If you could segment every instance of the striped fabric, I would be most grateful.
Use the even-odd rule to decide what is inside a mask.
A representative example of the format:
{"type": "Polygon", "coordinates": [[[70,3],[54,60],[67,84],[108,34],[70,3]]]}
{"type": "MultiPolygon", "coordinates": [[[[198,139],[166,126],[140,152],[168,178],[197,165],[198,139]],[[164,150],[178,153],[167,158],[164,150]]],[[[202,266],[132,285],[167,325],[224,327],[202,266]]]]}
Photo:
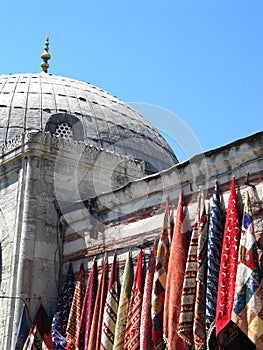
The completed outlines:
{"type": "Polygon", "coordinates": [[[168,348],[171,349],[183,350],[187,348],[187,346],[179,336],[178,338],[177,327],[181,303],[181,297],[187,254],[187,244],[186,235],[183,231],[184,213],[183,208],[182,193],[180,193],[177,209],[172,243],[171,244],[170,254],[168,267],[166,288],[164,310],[164,326],[163,324],[164,337],[168,348]]]}
{"type": "Polygon", "coordinates": [[[166,205],[162,229],[160,235],[157,251],[155,270],[153,283],[152,298],[152,338],[154,345],[154,349],[160,350],[165,348],[165,344],[163,338],[163,319],[164,303],[166,284],[167,273],[169,257],[170,241],[170,211],[168,197],[166,200],[166,205]]]}
{"type": "Polygon", "coordinates": [[[82,309],[80,324],[80,330],[76,342],[76,348],[78,349],[87,350],[88,343],[93,314],[94,310],[95,301],[97,290],[97,282],[98,278],[97,263],[96,259],[94,259],[92,266],[90,270],[85,294],[82,309]]]}
{"type": "Polygon", "coordinates": [[[193,330],[194,312],[196,292],[197,261],[198,236],[200,215],[201,199],[200,192],[198,196],[197,208],[189,246],[183,285],[181,301],[181,307],[178,324],[178,335],[189,345],[193,344],[193,330]]]}
{"type": "Polygon", "coordinates": [[[124,345],[123,350],[140,350],[140,324],[142,304],[142,250],[140,250],[139,256],[137,262],[136,270],[132,287],[130,299],[127,319],[124,338],[124,345]]]}
{"type": "Polygon", "coordinates": [[[66,329],[70,310],[73,296],[75,287],[75,283],[73,271],[72,264],[70,264],[68,270],[66,281],[61,292],[58,303],[57,310],[53,317],[52,324],[52,342],[54,350],[62,350],[66,349],[66,329]]]}
{"type": "Polygon", "coordinates": [[[218,191],[218,184],[216,183],[213,194],[210,213],[208,235],[208,259],[207,276],[206,299],[206,328],[207,348],[210,349],[210,343],[216,341],[215,336],[215,326],[216,306],[218,283],[219,269],[221,253],[222,245],[223,232],[222,221],[222,217],[220,205],[220,197],[218,191]]]}
{"type": "Polygon", "coordinates": [[[117,274],[116,257],[115,253],[111,269],[111,273],[109,282],[107,295],[104,309],[102,325],[102,331],[100,347],[101,350],[112,350],[113,348],[115,332],[117,318],[117,314],[119,302],[118,285],[117,274]]]}
{"type": "Polygon", "coordinates": [[[51,329],[51,321],[42,305],[41,303],[34,322],[29,332],[29,334],[23,347],[23,350],[53,350],[52,342],[51,329]]]}
{"type": "Polygon", "coordinates": [[[66,349],[69,350],[74,350],[76,347],[76,340],[78,336],[78,334],[80,330],[80,323],[81,313],[84,296],[84,271],[83,264],[81,264],[76,284],[72,302],[68,320],[66,331],[66,349]]]}
{"type": "Polygon", "coordinates": [[[155,269],[156,255],[156,243],[154,242],[149,260],[145,278],[143,298],[142,305],[141,322],[140,343],[140,350],[150,350],[153,348],[152,335],[152,329],[151,306],[151,295],[152,291],[153,279],[155,269]]]}
{"type": "Polygon", "coordinates": [[[205,329],[206,315],[206,286],[207,264],[207,255],[208,233],[208,222],[206,212],[204,207],[202,214],[200,218],[200,224],[198,236],[197,264],[196,290],[196,294],[194,314],[193,334],[195,347],[197,349],[205,349],[206,343],[206,333],[205,329]]]}
{"type": "Polygon", "coordinates": [[[115,332],[114,344],[113,349],[115,350],[119,350],[123,349],[124,343],[124,338],[126,325],[129,306],[129,302],[131,293],[132,283],[132,263],[130,251],[129,252],[126,261],[123,278],[122,286],[120,295],[119,306],[118,310],[117,317],[115,332]]]}
{"type": "Polygon", "coordinates": [[[251,205],[248,192],[247,191],[245,201],[242,222],[242,228],[241,235],[238,258],[238,264],[236,278],[235,295],[232,313],[232,320],[250,339],[257,347],[259,349],[263,349],[263,289],[260,276],[260,272],[258,260],[257,246],[254,231],[251,205]]]}
{"type": "Polygon", "coordinates": [[[104,307],[106,298],[106,280],[107,260],[105,256],[104,260],[101,276],[97,293],[95,302],[94,311],[90,332],[89,340],[87,350],[100,350],[101,332],[102,323],[103,311],[104,307]]]}
{"type": "Polygon", "coordinates": [[[235,290],[235,284],[237,267],[238,257],[238,250],[240,238],[240,227],[237,208],[237,203],[235,187],[235,178],[233,177],[232,181],[227,213],[223,239],[222,250],[219,274],[217,303],[216,310],[216,335],[220,345],[225,342],[225,337],[224,332],[231,320],[231,315],[233,306],[235,290]]]}

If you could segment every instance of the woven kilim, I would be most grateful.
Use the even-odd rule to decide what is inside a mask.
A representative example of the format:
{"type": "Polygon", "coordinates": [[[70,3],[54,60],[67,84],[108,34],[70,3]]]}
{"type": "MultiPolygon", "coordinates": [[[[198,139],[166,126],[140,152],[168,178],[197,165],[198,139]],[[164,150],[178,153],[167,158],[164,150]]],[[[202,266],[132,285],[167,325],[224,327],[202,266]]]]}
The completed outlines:
{"type": "Polygon", "coordinates": [[[82,308],[80,324],[80,330],[76,342],[76,349],[83,350],[87,350],[92,320],[94,309],[95,301],[97,290],[97,282],[98,278],[97,263],[96,259],[94,259],[92,266],[90,270],[86,289],[82,308]]]}
{"type": "Polygon", "coordinates": [[[154,345],[154,349],[159,350],[164,349],[165,345],[163,337],[163,319],[164,303],[166,284],[167,272],[169,259],[170,239],[170,223],[171,221],[170,216],[170,212],[168,196],[166,200],[166,205],[162,229],[160,235],[157,251],[155,270],[153,283],[152,298],[152,338],[154,345]]]}
{"type": "Polygon", "coordinates": [[[101,275],[95,302],[94,310],[90,332],[89,340],[87,349],[90,350],[96,350],[100,349],[101,332],[102,322],[103,313],[106,297],[106,280],[107,260],[105,256],[101,275]]]}
{"type": "Polygon", "coordinates": [[[206,212],[204,207],[200,220],[198,238],[197,261],[196,291],[194,315],[193,333],[195,348],[198,349],[205,349],[206,345],[206,331],[205,327],[206,317],[206,287],[207,265],[207,254],[208,232],[208,222],[206,212]]]}
{"type": "Polygon", "coordinates": [[[53,350],[52,342],[51,329],[51,320],[48,316],[45,310],[41,304],[40,306],[34,322],[29,332],[29,334],[25,343],[23,347],[23,350],[53,350]]]}
{"type": "Polygon", "coordinates": [[[177,326],[180,312],[181,302],[181,297],[187,254],[187,244],[186,235],[183,230],[184,216],[182,196],[182,192],[180,194],[176,213],[176,217],[174,227],[173,238],[171,244],[166,286],[164,310],[164,325],[163,323],[164,338],[169,349],[174,349],[183,350],[187,348],[187,346],[183,340],[177,335],[177,326]]]}
{"type": "Polygon", "coordinates": [[[193,330],[194,312],[196,293],[197,260],[198,239],[199,227],[200,216],[201,200],[201,196],[199,192],[196,213],[189,246],[183,285],[181,301],[181,307],[178,324],[178,335],[189,345],[193,344],[193,330]]]}
{"type": "Polygon", "coordinates": [[[136,270],[132,287],[130,299],[127,319],[124,338],[124,345],[123,350],[140,350],[140,325],[142,302],[142,250],[140,250],[139,256],[137,262],[136,270]]]}
{"type": "Polygon", "coordinates": [[[66,329],[70,310],[73,296],[75,287],[75,283],[73,271],[72,264],[70,264],[68,270],[67,276],[66,277],[66,281],[61,292],[58,303],[57,310],[53,317],[52,324],[52,342],[54,350],[62,350],[66,349],[66,329]]]}
{"type": "Polygon", "coordinates": [[[225,342],[224,330],[230,322],[234,299],[236,275],[238,259],[238,250],[240,238],[240,227],[237,208],[237,203],[235,187],[235,178],[233,177],[228,205],[222,248],[220,267],[219,273],[218,290],[216,312],[216,335],[220,345],[225,342]]]}
{"type": "Polygon", "coordinates": [[[74,293],[68,320],[66,331],[66,349],[69,350],[75,350],[76,346],[76,339],[77,339],[80,328],[80,323],[81,313],[84,295],[84,271],[83,264],[81,264],[80,269],[77,280],[74,293]]]}
{"type": "Polygon", "coordinates": [[[141,321],[140,344],[140,350],[150,350],[153,348],[152,335],[152,329],[151,306],[151,295],[152,291],[153,279],[155,269],[156,255],[156,243],[154,242],[148,264],[146,274],[144,286],[143,300],[142,305],[141,321]]]}
{"type": "Polygon", "coordinates": [[[235,294],[232,315],[232,320],[250,339],[259,349],[263,349],[263,290],[260,275],[257,247],[254,231],[251,205],[248,192],[247,191],[245,200],[241,235],[238,258],[238,264],[236,277],[235,294]]]}
{"type": "Polygon", "coordinates": [[[113,349],[115,350],[119,350],[123,349],[124,343],[124,338],[126,325],[129,306],[129,302],[131,293],[132,283],[132,263],[130,251],[129,250],[126,262],[124,272],[122,285],[119,302],[115,332],[114,344],[113,349]]]}
{"type": "Polygon", "coordinates": [[[213,194],[211,206],[209,219],[208,238],[208,260],[207,275],[206,298],[206,330],[207,346],[210,350],[210,342],[212,344],[216,343],[215,334],[215,326],[216,306],[218,283],[219,269],[222,245],[223,232],[222,219],[221,209],[220,204],[220,197],[218,191],[218,186],[216,182],[213,194]]]}
{"type": "Polygon", "coordinates": [[[111,268],[111,272],[106,300],[103,314],[102,329],[100,348],[102,350],[112,350],[113,348],[115,332],[117,318],[117,314],[119,302],[118,285],[117,274],[116,257],[115,253],[111,268]]]}

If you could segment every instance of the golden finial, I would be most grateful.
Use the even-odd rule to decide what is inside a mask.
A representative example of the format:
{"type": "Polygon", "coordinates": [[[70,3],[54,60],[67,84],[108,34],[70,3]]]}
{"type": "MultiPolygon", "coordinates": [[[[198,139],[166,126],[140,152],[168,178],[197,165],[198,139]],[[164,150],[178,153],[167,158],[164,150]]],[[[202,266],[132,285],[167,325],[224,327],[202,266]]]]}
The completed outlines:
{"type": "Polygon", "coordinates": [[[48,60],[52,58],[51,57],[49,53],[48,54],[49,48],[49,36],[47,36],[46,39],[44,48],[44,52],[42,53],[41,57],[43,60],[43,62],[41,64],[42,70],[43,72],[47,73],[49,67],[48,60]]]}

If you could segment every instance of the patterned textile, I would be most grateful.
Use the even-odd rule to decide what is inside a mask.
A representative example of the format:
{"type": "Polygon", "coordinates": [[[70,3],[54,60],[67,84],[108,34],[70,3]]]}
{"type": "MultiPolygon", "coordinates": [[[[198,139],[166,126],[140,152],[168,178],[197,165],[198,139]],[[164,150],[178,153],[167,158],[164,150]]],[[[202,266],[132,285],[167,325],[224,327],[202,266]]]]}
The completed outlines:
{"type": "Polygon", "coordinates": [[[237,209],[237,204],[235,188],[235,180],[233,176],[232,181],[225,226],[224,233],[221,258],[219,274],[218,289],[218,294],[216,310],[216,334],[219,344],[223,344],[225,340],[224,334],[224,330],[231,320],[231,316],[234,298],[237,266],[238,258],[238,249],[240,237],[240,228],[237,209]]]}
{"type": "Polygon", "coordinates": [[[182,193],[180,193],[177,209],[172,243],[171,244],[170,253],[167,276],[164,310],[164,322],[163,327],[164,337],[168,348],[171,349],[183,350],[187,348],[186,345],[176,332],[181,304],[181,296],[184,276],[187,254],[187,244],[186,235],[183,231],[184,214],[183,209],[182,193]]]}
{"type": "Polygon", "coordinates": [[[101,331],[102,323],[103,311],[105,303],[106,295],[106,280],[107,260],[105,256],[101,275],[95,302],[94,311],[90,332],[89,340],[87,349],[90,350],[96,350],[100,349],[101,331]]]}
{"type": "Polygon", "coordinates": [[[25,342],[26,341],[29,329],[27,319],[27,310],[25,305],[24,303],[23,307],[19,323],[18,330],[16,338],[15,346],[15,350],[20,350],[22,349],[25,342]]]}
{"type": "Polygon", "coordinates": [[[210,347],[210,341],[215,343],[215,326],[216,306],[218,283],[219,269],[221,253],[222,245],[223,232],[222,221],[221,223],[222,218],[220,204],[220,197],[218,191],[218,186],[216,182],[213,194],[210,213],[208,235],[208,259],[207,276],[206,299],[206,330],[207,344],[208,350],[210,347]]]}
{"type": "Polygon", "coordinates": [[[57,310],[53,317],[52,324],[52,342],[54,350],[59,350],[66,349],[66,328],[72,300],[74,292],[75,284],[73,270],[72,265],[70,263],[65,283],[60,295],[58,303],[57,310]]]}
{"type": "Polygon", "coordinates": [[[127,319],[124,338],[124,345],[123,350],[140,350],[140,325],[142,302],[142,249],[140,251],[137,262],[136,271],[134,277],[130,299],[127,319]]]}
{"type": "Polygon", "coordinates": [[[179,336],[190,346],[193,342],[193,330],[194,312],[196,292],[197,261],[198,236],[200,215],[201,199],[200,192],[199,194],[197,204],[196,214],[191,236],[190,244],[189,246],[183,285],[181,301],[181,308],[179,318],[177,331],[179,336]]]}
{"type": "Polygon", "coordinates": [[[163,338],[163,315],[167,273],[169,257],[170,239],[170,211],[168,198],[167,196],[166,202],[166,206],[163,223],[162,229],[160,235],[157,251],[155,270],[153,283],[152,298],[152,338],[154,345],[154,349],[160,350],[165,348],[165,344],[163,338]]]}
{"type": "Polygon", "coordinates": [[[51,350],[53,349],[52,345],[51,328],[51,321],[42,305],[42,303],[40,306],[34,322],[29,332],[29,334],[23,347],[23,350],[51,350]]]}
{"type": "Polygon", "coordinates": [[[92,265],[90,270],[85,294],[82,308],[80,324],[80,330],[76,342],[76,348],[81,349],[87,350],[88,343],[93,314],[97,289],[97,278],[98,280],[97,262],[95,258],[92,265]]]}
{"type": "Polygon", "coordinates": [[[248,192],[247,191],[244,207],[244,211],[242,221],[242,228],[241,235],[238,258],[238,264],[236,277],[235,294],[232,315],[232,320],[250,339],[259,349],[263,349],[263,287],[261,283],[258,259],[257,246],[254,231],[251,205],[248,192]]]}
{"type": "Polygon", "coordinates": [[[140,337],[140,350],[150,350],[153,348],[152,335],[152,329],[151,306],[151,295],[152,291],[153,279],[155,269],[156,255],[156,249],[157,251],[156,243],[154,243],[149,260],[145,278],[143,298],[142,305],[141,322],[140,337]]]}
{"type": "Polygon", "coordinates": [[[207,255],[208,233],[208,222],[206,212],[204,207],[202,214],[200,218],[200,224],[198,236],[197,262],[196,292],[194,315],[193,334],[196,349],[204,349],[206,345],[206,333],[205,329],[206,315],[206,287],[207,265],[207,255]]]}
{"type": "Polygon", "coordinates": [[[115,332],[117,318],[117,314],[119,302],[118,285],[118,281],[116,261],[116,255],[115,253],[111,269],[111,273],[109,282],[107,295],[104,309],[102,325],[102,331],[100,347],[101,350],[112,350],[113,348],[115,332]]]}
{"type": "Polygon", "coordinates": [[[66,330],[66,349],[69,350],[74,350],[76,347],[76,340],[78,336],[78,334],[80,330],[80,323],[81,313],[84,296],[84,271],[83,264],[80,265],[80,270],[78,276],[73,297],[70,311],[66,330]]]}
{"type": "Polygon", "coordinates": [[[121,291],[118,311],[115,332],[114,344],[113,349],[115,350],[119,350],[123,349],[125,329],[126,325],[130,298],[132,285],[132,263],[130,251],[129,250],[127,258],[124,271],[123,280],[121,291]]]}

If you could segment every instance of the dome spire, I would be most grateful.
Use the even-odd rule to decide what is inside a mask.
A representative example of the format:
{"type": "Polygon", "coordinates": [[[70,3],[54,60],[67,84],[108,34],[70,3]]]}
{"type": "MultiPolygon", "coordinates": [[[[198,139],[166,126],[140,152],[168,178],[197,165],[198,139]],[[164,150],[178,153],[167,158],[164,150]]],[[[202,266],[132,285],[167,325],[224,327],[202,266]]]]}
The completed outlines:
{"type": "Polygon", "coordinates": [[[41,62],[42,71],[46,73],[47,73],[49,67],[48,60],[52,58],[51,57],[48,51],[49,51],[49,34],[46,38],[44,49],[44,51],[41,55],[41,57],[43,60],[42,64],[41,62]]]}

